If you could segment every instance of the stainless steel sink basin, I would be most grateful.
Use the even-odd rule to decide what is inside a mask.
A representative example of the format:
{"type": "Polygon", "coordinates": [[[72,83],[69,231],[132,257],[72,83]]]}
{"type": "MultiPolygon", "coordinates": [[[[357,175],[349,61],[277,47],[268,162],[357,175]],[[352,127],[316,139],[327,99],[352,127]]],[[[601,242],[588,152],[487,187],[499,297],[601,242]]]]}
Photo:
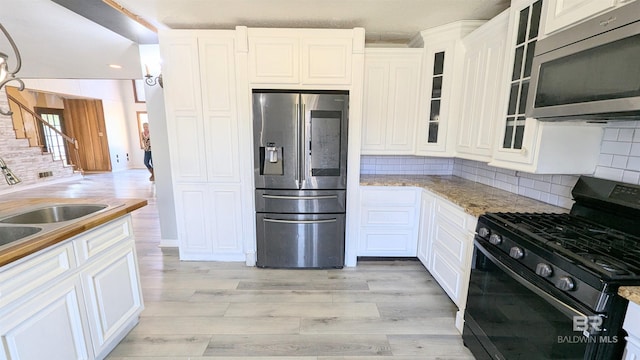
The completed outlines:
{"type": "Polygon", "coordinates": [[[91,214],[106,208],[108,205],[94,204],[65,204],[63,205],[56,205],[37,209],[0,219],[0,223],[19,224],[40,224],[55,223],[72,220],[91,214]]]}
{"type": "Polygon", "coordinates": [[[27,226],[0,226],[0,246],[5,245],[14,241],[22,239],[37,233],[43,229],[37,227],[27,226]]]}

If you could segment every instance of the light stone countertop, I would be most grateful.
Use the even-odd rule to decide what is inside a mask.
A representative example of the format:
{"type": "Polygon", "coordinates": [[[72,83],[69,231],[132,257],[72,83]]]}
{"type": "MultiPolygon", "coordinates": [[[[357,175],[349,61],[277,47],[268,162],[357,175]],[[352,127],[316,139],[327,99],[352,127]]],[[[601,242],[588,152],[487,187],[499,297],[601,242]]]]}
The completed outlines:
{"type": "MultiPolygon", "coordinates": [[[[454,176],[416,175],[361,175],[360,186],[408,186],[424,188],[460,206],[468,213],[476,217],[488,212],[543,212],[566,213],[570,210],[548,204],[503,190],[454,176]]],[[[623,286],[619,288],[618,294],[628,300],[640,304],[640,286],[623,286]]]]}
{"type": "Polygon", "coordinates": [[[463,208],[467,213],[477,217],[488,212],[534,212],[557,213],[568,213],[568,209],[552,205],[503,190],[455,176],[423,175],[360,175],[360,185],[365,186],[410,186],[424,188],[442,197],[463,208]]]}
{"type": "Polygon", "coordinates": [[[621,286],[618,291],[618,294],[624,298],[637,304],[640,305],[640,286],[621,286]]]}

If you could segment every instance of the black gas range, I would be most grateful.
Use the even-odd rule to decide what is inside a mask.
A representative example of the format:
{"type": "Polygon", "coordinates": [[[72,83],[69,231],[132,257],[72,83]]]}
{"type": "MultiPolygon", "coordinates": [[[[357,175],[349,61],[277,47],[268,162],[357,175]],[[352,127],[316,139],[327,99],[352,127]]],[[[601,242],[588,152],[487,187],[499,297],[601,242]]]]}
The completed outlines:
{"type": "Polygon", "coordinates": [[[474,253],[465,318],[464,341],[478,359],[620,359],[624,346],[624,331],[622,325],[628,302],[616,294],[621,285],[640,285],[640,227],[636,225],[640,217],[640,186],[581,176],[572,191],[575,203],[569,213],[489,213],[479,217],[474,244],[474,253]]]}

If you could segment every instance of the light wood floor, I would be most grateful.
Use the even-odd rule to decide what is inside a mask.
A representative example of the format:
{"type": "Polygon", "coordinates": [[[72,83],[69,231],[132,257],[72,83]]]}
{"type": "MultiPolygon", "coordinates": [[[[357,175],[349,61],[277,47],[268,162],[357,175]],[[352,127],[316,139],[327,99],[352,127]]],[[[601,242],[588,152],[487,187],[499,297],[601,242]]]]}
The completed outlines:
{"type": "Polygon", "coordinates": [[[87,175],[83,180],[51,185],[10,194],[1,197],[79,197],[102,196],[147,198],[149,205],[133,213],[134,226],[145,306],[139,325],[114,349],[107,360],[211,360],[215,359],[290,360],[392,360],[473,359],[454,326],[455,306],[418,261],[362,261],[354,268],[330,270],[277,270],[246,267],[243,263],[209,262],[180,262],[176,249],[159,249],[160,232],[153,184],[149,182],[147,170],[130,170],[116,173],[87,175]]]}

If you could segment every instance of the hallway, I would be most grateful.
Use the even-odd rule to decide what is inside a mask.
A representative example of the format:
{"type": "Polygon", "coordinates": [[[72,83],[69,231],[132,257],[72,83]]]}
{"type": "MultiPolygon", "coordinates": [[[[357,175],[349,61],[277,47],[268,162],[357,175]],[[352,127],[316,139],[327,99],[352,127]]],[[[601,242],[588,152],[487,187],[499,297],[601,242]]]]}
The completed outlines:
{"type": "Polygon", "coordinates": [[[83,180],[57,184],[2,196],[3,200],[19,197],[81,197],[106,196],[148,199],[149,205],[132,213],[145,306],[139,324],[106,359],[113,360],[184,360],[243,359],[336,360],[340,359],[375,360],[473,359],[454,326],[455,306],[418,261],[373,261],[359,262],[357,267],[332,270],[282,270],[247,267],[242,263],[216,262],[181,262],[175,249],[159,249],[160,233],[153,184],[149,182],[147,170],[129,170],[123,172],[87,175],[83,180]]]}

